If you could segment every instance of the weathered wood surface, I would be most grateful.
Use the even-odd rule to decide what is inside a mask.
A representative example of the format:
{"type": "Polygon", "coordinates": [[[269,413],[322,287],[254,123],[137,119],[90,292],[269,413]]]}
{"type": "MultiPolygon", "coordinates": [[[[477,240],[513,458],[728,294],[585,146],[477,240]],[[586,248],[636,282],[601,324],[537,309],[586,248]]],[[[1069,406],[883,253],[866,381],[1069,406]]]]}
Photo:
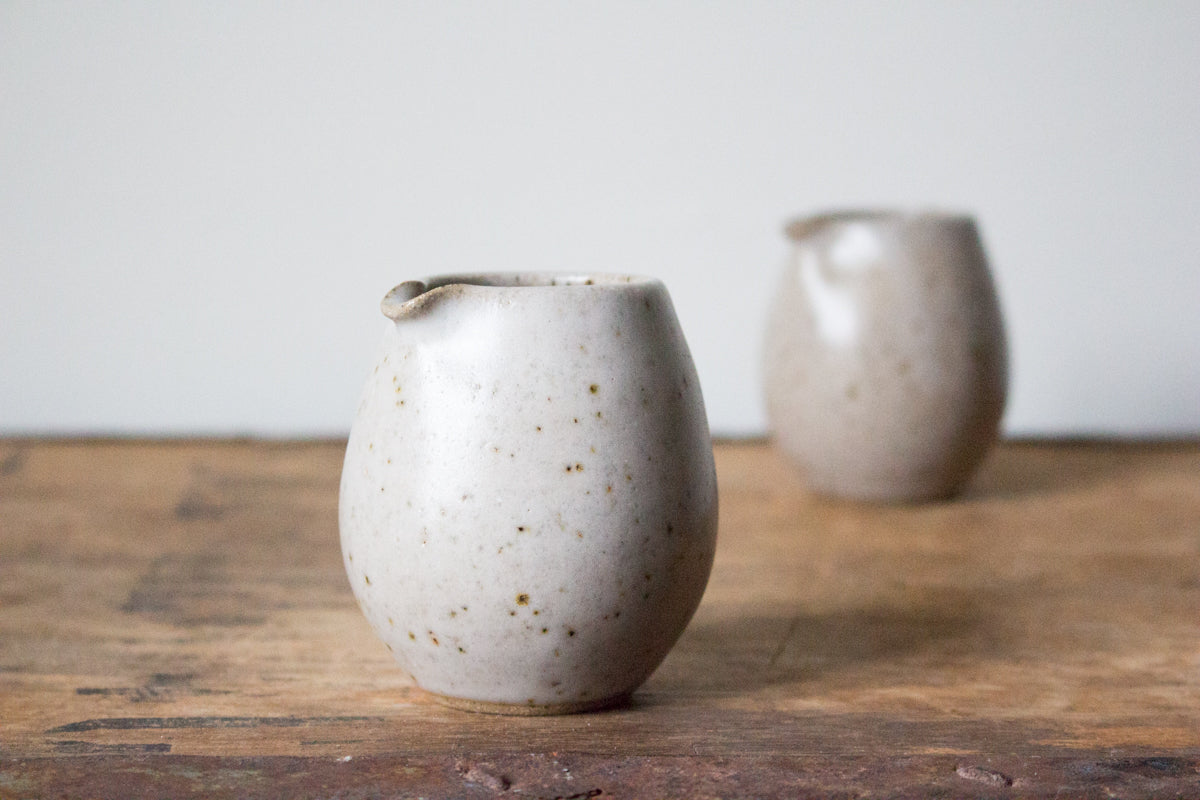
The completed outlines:
{"type": "Polygon", "coordinates": [[[708,594],[683,639],[627,709],[565,718],[503,718],[446,710],[410,687],[358,613],[342,570],[335,524],[342,443],[0,441],[0,797],[590,797],[943,796],[1200,797],[1200,445],[1008,444],[994,452],[964,498],[945,504],[887,507],[834,502],[806,495],[796,474],[764,443],[717,446],[722,505],[720,544],[708,594]]]}

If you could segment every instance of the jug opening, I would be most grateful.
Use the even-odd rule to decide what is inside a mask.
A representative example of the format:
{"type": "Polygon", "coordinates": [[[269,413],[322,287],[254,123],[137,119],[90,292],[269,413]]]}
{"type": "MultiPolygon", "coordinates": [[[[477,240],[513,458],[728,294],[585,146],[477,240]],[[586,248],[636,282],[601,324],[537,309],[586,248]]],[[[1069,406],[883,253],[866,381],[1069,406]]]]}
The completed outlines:
{"type": "Polygon", "coordinates": [[[624,286],[651,283],[653,279],[633,275],[602,273],[597,274],[520,272],[499,273],[454,274],[439,276],[421,281],[407,281],[396,286],[385,296],[381,304],[381,310],[389,319],[398,320],[412,311],[424,302],[413,302],[435,294],[435,290],[449,290],[453,287],[531,288],[566,287],[599,287],[624,286]]]}
{"type": "Polygon", "coordinates": [[[927,225],[974,225],[973,218],[968,214],[933,210],[908,211],[883,209],[848,209],[816,214],[791,220],[784,225],[785,236],[794,241],[800,241],[822,230],[840,225],[863,223],[874,225],[889,224],[898,226],[927,225]]]}

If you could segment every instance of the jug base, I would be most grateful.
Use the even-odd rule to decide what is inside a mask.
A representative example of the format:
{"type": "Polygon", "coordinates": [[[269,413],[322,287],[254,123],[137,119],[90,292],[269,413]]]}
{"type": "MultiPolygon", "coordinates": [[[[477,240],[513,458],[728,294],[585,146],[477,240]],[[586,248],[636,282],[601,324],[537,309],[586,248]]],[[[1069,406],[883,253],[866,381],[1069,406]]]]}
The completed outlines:
{"type": "Polygon", "coordinates": [[[531,700],[527,703],[513,703],[493,702],[448,696],[426,691],[425,694],[438,703],[455,709],[478,713],[514,716],[549,716],[582,713],[604,710],[627,705],[632,697],[630,693],[592,700],[556,703],[537,703],[531,700]]]}

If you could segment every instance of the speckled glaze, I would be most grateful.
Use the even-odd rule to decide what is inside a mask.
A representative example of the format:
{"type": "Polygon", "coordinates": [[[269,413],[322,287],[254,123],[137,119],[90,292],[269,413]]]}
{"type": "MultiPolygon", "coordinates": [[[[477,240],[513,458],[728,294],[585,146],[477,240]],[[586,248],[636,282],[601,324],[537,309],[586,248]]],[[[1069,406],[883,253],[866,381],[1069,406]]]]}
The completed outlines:
{"type": "Polygon", "coordinates": [[[679,637],[701,599],[711,567],[717,528],[716,478],[707,423],[697,375],[667,292],[658,280],[612,275],[491,274],[446,276],[400,284],[382,302],[390,323],[353,425],[343,466],[339,523],[345,567],[360,606],[374,629],[417,684],[453,706],[496,713],[544,714],[583,711],[622,702],[653,672],[679,637]]]}
{"type": "Polygon", "coordinates": [[[813,491],[852,499],[897,502],[947,498],[959,491],[996,439],[1005,401],[1007,378],[1005,335],[994,287],[974,220],[967,216],[927,213],[847,212],[796,220],[786,230],[794,245],[768,322],[764,363],[765,389],[769,426],[776,444],[803,469],[813,491]]]}

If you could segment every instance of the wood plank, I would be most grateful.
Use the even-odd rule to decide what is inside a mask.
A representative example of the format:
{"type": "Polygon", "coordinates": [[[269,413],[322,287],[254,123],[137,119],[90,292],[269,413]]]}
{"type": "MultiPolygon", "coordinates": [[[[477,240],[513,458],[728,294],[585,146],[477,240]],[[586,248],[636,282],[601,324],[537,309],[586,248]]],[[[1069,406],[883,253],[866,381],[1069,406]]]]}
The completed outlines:
{"type": "Polygon", "coordinates": [[[102,796],[320,796],[407,792],[429,796],[585,796],[594,789],[616,796],[891,795],[1200,796],[1200,444],[1020,443],[998,447],[962,499],[949,503],[894,507],[832,501],[806,494],[799,476],[765,443],[717,445],[722,507],[718,556],[705,600],[679,645],[626,709],[572,717],[528,719],[476,715],[439,707],[410,685],[358,613],[342,570],[335,523],[342,442],[188,442],[0,440],[0,798],[66,794],[102,796]]]}

